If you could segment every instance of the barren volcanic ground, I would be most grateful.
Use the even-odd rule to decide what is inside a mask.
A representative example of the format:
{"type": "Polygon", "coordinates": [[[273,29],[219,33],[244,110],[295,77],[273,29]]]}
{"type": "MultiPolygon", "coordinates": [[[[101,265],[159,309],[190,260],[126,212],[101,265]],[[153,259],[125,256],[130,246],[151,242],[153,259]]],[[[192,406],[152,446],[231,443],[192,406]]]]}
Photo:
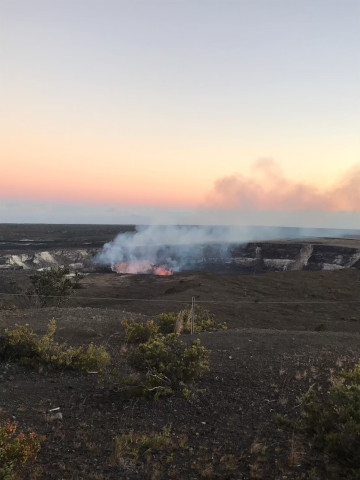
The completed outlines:
{"type": "MultiPolygon", "coordinates": [[[[186,272],[167,277],[148,275],[91,274],[85,277],[75,295],[64,308],[37,308],[24,301],[20,301],[18,310],[0,310],[0,331],[17,323],[29,323],[36,333],[45,333],[48,320],[55,317],[57,324],[57,339],[73,346],[92,342],[107,346],[115,366],[122,367],[121,351],[124,341],[124,332],[120,324],[123,318],[145,319],[161,312],[179,311],[195,297],[197,303],[210,310],[218,320],[227,322],[229,330],[195,335],[211,350],[210,369],[202,378],[200,384],[202,392],[189,401],[175,396],[154,402],[141,398],[126,398],[123,392],[99,381],[96,374],[83,374],[30,371],[12,363],[0,364],[0,394],[1,420],[14,417],[23,431],[32,430],[46,437],[36,463],[23,469],[20,478],[46,480],[190,479],[215,478],[220,479],[288,479],[307,478],[307,465],[315,460],[305,455],[298,440],[279,426],[275,419],[277,412],[295,418],[299,412],[299,398],[311,385],[321,393],[329,388],[337,370],[353,365],[360,355],[360,294],[359,271],[353,268],[333,271],[299,271],[275,272],[258,275],[213,275],[208,273],[186,272]],[[160,431],[167,424],[172,424],[173,446],[167,454],[154,450],[146,460],[111,462],[115,436],[132,430],[149,434],[160,431]],[[58,406],[63,415],[63,420],[51,420],[47,411],[58,406]]],[[[0,291],[4,291],[9,280],[26,283],[27,271],[0,272],[0,291]]],[[[185,341],[191,341],[190,335],[182,335],[185,341]]]]}

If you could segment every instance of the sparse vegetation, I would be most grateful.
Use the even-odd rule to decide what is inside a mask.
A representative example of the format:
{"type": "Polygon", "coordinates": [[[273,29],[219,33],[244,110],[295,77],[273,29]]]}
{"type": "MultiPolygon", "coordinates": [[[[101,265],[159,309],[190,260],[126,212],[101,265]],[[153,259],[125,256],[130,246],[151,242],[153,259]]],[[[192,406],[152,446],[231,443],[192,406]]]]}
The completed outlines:
{"type": "Polygon", "coordinates": [[[16,305],[6,300],[0,300],[0,311],[13,311],[17,310],[17,309],[16,305]]]}
{"type": "Polygon", "coordinates": [[[16,434],[17,424],[9,420],[0,424],[0,480],[13,480],[23,464],[31,460],[35,460],[40,448],[40,438],[34,433],[25,434],[23,433],[16,434]]]}
{"type": "MultiPolygon", "coordinates": [[[[156,322],[159,326],[159,332],[163,334],[174,333],[190,333],[191,314],[192,316],[191,309],[185,309],[177,313],[173,312],[163,313],[157,316],[156,322]]],[[[203,331],[210,331],[227,330],[226,322],[222,323],[216,322],[214,315],[209,310],[205,309],[198,305],[196,305],[194,315],[194,332],[199,333],[203,331]]]]}
{"type": "Polygon", "coordinates": [[[360,480],[360,362],[353,369],[339,374],[344,382],[338,382],[331,387],[328,393],[321,397],[312,388],[302,397],[301,404],[302,409],[300,417],[296,422],[283,417],[278,418],[282,423],[294,430],[304,441],[304,446],[309,445],[312,453],[317,452],[316,465],[312,467],[312,478],[320,479],[349,480],[360,480]]]}
{"type": "Polygon", "coordinates": [[[54,336],[56,331],[56,323],[53,318],[48,325],[47,333],[40,337],[30,329],[28,324],[20,325],[16,325],[14,329],[7,329],[4,336],[0,338],[0,358],[9,361],[16,361],[34,368],[40,369],[45,367],[55,369],[79,369],[85,371],[89,371],[94,370],[101,371],[110,364],[110,356],[104,347],[91,344],[86,348],[82,347],[75,348],[69,347],[63,343],[59,343],[54,340],[54,336]]]}
{"type": "Polygon", "coordinates": [[[112,458],[112,462],[115,464],[123,463],[125,458],[131,462],[135,462],[140,459],[143,461],[145,457],[155,451],[157,452],[169,449],[173,444],[171,433],[171,425],[166,425],[160,433],[152,432],[150,435],[142,432],[135,432],[132,430],[128,433],[126,433],[116,436],[114,442],[114,449],[112,458]]]}
{"type": "Polygon", "coordinates": [[[187,387],[191,387],[208,368],[209,350],[201,346],[199,339],[195,340],[189,347],[180,339],[178,334],[170,334],[165,336],[158,335],[141,344],[128,354],[128,361],[130,366],[145,376],[144,383],[144,390],[157,396],[171,393],[181,390],[188,391],[187,387]]]}
{"type": "MultiPolygon", "coordinates": [[[[190,333],[191,309],[185,309],[177,313],[174,312],[162,313],[156,316],[155,320],[148,320],[144,322],[139,322],[132,319],[126,319],[122,321],[122,326],[124,326],[126,331],[126,343],[144,343],[158,334],[167,335],[173,333],[190,333]]],[[[203,331],[214,331],[227,329],[226,323],[220,323],[215,321],[214,316],[208,310],[196,305],[194,317],[194,332],[199,333],[203,331]]]]}
{"type": "Polygon", "coordinates": [[[29,277],[31,282],[32,288],[27,292],[29,296],[34,293],[37,296],[42,307],[51,306],[59,306],[63,305],[66,299],[71,296],[73,290],[79,287],[79,283],[83,277],[83,276],[77,273],[73,276],[70,276],[71,272],[69,268],[65,267],[54,267],[49,270],[39,271],[29,277]]]}
{"type": "Polygon", "coordinates": [[[120,323],[125,327],[126,333],[125,339],[127,343],[140,343],[148,341],[152,337],[157,334],[159,330],[159,326],[155,324],[152,320],[148,320],[144,322],[138,322],[133,319],[125,319],[120,323]]]}
{"type": "Polygon", "coordinates": [[[168,334],[175,333],[175,328],[177,319],[179,314],[173,313],[175,312],[172,312],[168,313],[163,313],[159,314],[156,318],[156,324],[158,325],[159,331],[160,333],[165,334],[163,335],[168,334]]]}
{"type": "Polygon", "coordinates": [[[153,480],[160,480],[164,478],[179,478],[176,468],[172,465],[174,460],[174,454],[180,450],[184,450],[186,443],[182,437],[176,437],[172,432],[172,427],[171,424],[164,426],[160,432],[153,431],[147,432],[142,431],[138,432],[131,430],[115,437],[113,452],[111,459],[111,463],[115,466],[122,467],[127,473],[136,471],[143,478],[147,478],[153,480]]]}

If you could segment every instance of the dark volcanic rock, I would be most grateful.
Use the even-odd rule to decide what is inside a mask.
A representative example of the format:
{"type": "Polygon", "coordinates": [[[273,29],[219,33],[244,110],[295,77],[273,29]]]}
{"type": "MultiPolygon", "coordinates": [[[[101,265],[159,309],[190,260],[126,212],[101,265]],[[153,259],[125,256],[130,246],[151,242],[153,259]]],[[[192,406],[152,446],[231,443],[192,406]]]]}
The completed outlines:
{"type": "MultiPolygon", "coordinates": [[[[206,271],[219,274],[234,273],[249,274],[276,271],[303,270],[333,270],[347,268],[360,268],[360,240],[354,239],[347,245],[346,240],[334,241],[314,239],[314,241],[254,242],[246,244],[216,244],[196,245],[193,249],[188,246],[174,248],[170,246],[154,247],[161,258],[160,265],[167,265],[167,259],[171,259],[175,265],[179,265],[178,271],[189,270],[206,271]]],[[[36,270],[62,265],[70,267],[73,271],[86,272],[107,272],[112,270],[110,265],[97,264],[94,260],[100,249],[91,246],[79,248],[52,248],[48,245],[46,250],[34,249],[28,245],[24,245],[21,251],[17,245],[13,250],[9,248],[0,252],[0,270],[13,270],[17,269],[36,270]]]]}
{"type": "Polygon", "coordinates": [[[344,247],[336,245],[326,245],[321,244],[317,245],[314,245],[312,254],[309,259],[307,264],[306,269],[312,270],[333,269],[337,269],[349,267],[355,267],[359,268],[360,252],[360,248],[356,248],[344,247]]]}

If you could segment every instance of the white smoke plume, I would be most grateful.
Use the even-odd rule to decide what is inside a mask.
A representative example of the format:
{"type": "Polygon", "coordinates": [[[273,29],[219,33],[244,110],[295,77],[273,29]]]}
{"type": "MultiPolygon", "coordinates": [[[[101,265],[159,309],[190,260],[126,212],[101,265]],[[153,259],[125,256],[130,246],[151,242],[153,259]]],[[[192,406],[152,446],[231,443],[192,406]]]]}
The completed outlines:
{"type": "MultiPolygon", "coordinates": [[[[177,271],[192,264],[204,254],[203,250],[206,245],[217,243],[222,245],[234,241],[239,241],[239,237],[235,233],[235,227],[171,226],[137,226],[135,232],[120,233],[112,242],[105,244],[102,250],[95,259],[96,263],[110,265],[114,271],[121,273],[141,273],[168,274],[167,272],[177,271]]],[[[224,247],[219,248],[220,255],[224,255],[224,247]]]]}
{"type": "Polygon", "coordinates": [[[95,259],[96,263],[109,266],[119,273],[152,273],[158,275],[166,275],[185,269],[193,269],[202,264],[210,262],[216,257],[217,261],[220,258],[229,259],[231,247],[235,245],[244,245],[252,241],[272,240],[290,238],[302,238],[312,236],[341,236],[341,231],[325,229],[308,229],[273,227],[244,227],[222,226],[168,226],[137,226],[134,232],[121,233],[111,242],[107,243],[95,259]]]}

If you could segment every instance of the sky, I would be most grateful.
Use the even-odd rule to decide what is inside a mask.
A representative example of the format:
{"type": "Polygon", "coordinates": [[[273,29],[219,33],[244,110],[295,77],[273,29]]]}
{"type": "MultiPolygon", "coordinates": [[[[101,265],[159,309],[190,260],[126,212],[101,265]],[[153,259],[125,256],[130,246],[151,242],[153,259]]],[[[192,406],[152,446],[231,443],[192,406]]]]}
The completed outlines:
{"type": "Polygon", "coordinates": [[[360,139],[359,132],[360,96],[360,2],[356,0],[7,0],[0,0],[0,163],[0,222],[103,223],[153,223],[271,225],[317,227],[360,228],[360,139]]]}

